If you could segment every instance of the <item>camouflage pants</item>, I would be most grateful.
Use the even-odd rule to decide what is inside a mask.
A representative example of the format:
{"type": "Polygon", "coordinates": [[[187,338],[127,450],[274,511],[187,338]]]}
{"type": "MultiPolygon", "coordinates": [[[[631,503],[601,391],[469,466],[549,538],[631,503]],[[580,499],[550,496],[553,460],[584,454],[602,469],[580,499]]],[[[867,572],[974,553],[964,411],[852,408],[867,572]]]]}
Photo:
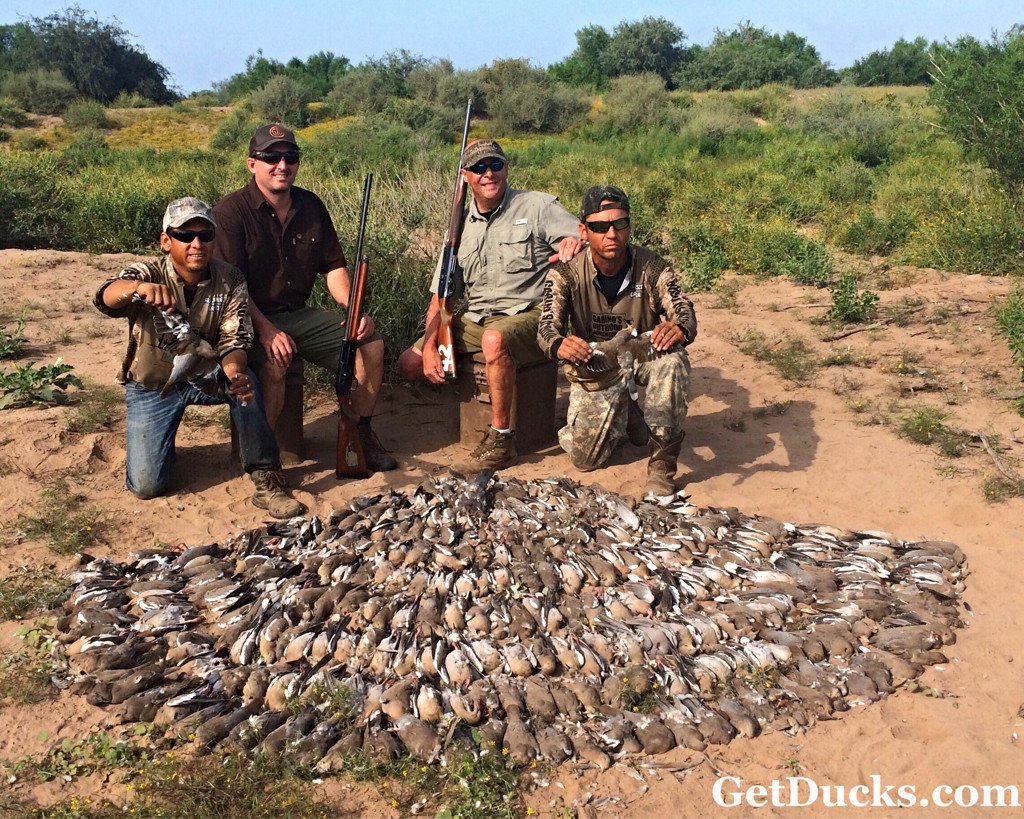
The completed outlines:
{"type": "MultiPolygon", "coordinates": [[[[560,446],[569,454],[574,467],[583,470],[595,469],[605,463],[625,436],[628,411],[628,397],[624,379],[600,391],[588,391],[577,384],[571,384],[566,426],[558,432],[560,446]]],[[[688,408],[686,393],[688,388],[691,367],[686,352],[681,350],[634,366],[636,384],[646,387],[643,408],[645,419],[654,436],[661,440],[669,440],[681,433],[688,408]]]]}

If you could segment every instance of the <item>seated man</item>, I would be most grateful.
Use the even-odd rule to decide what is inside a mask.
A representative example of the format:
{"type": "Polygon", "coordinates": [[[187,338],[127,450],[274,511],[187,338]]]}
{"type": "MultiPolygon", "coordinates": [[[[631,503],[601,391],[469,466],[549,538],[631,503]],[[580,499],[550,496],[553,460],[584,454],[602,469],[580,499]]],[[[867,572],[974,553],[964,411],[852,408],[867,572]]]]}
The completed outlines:
{"type": "MultiPolygon", "coordinates": [[[[295,355],[326,369],[333,377],[337,370],[351,283],[343,251],[327,208],[316,194],[295,184],[302,156],[293,132],[278,123],[259,127],[250,139],[247,166],[251,179],[246,186],[223,197],[213,208],[219,226],[213,255],[240,269],[249,288],[251,317],[259,340],[251,353],[265,393],[267,418],[274,429],[284,405],[285,373],[295,355]],[[330,311],[306,306],[319,276],[324,277],[327,290],[339,307],[330,311]]],[[[369,471],[396,470],[398,461],[386,450],[370,426],[383,377],[384,343],[370,316],[364,313],[360,319],[351,407],[360,416],[358,431],[369,471]]]]}
{"type": "Polygon", "coordinates": [[[255,484],[254,505],[267,511],[275,518],[287,519],[306,512],[306,507],[283,491],[277,443],[265,417],[259,384],[248,367],[247,348],[252,344],[253,332],[248,313],[248,291],[240,271],[211,257],[216,224],[209,205],[197,199],[188,197],[170,202],[164,215],[160,244],[166,255],[159,261],[132,264],[101,285],[94,298],[95,307],[108,316],[129,319],[129,341],[119,380],[125,385],[127,416],[126,487],[142,500],[164,494],[169,485],[175,454],[175,437],[186,406],[228,403],[239,436],[242,467],[255,484]]]}
{"type": "Polygon", "coordinates": [[[697,328],[693,305],[683,292],[678,275],[667,262],[649,249],[630,244],[630,206],[626,193],[613,185],[598,185],[588,190],[583,199],[579,232],[590,248],[570,261],[553,266],[547,277],[537,340],[548,357],[566,362],[565,373],[571,384],[567,424],[559,433],[559,441],[577,468],[588,471],[605,463],[624,436],[637,444],[648,443],[650,455],[645,495],[661,498],[676,493],[673,481],[684,431],[690,363],[684,348],[694,340],[697,328]],[[643,413],[626,392],[634,382],[647,387],[643,413]],[[630,328],[641,337],[630,338],[630,328]],[[591,342],[604,342],[595,350],[591,342]]]}
{"type": "MultiPolygon", "coordinates": [[[[511,466],[517,459],[511,413],[517,367],[545,360],[536,343],[536,331],[545,276],[554,255],[567,260],[580,251],[576,220],[551,194],[509,188],[507,158],[498,143],[482,138],[467,145],[461,164],[463,177],[472,193],[458,253],[456,295],[464,295],[469,308],[453,322],[454,348],[459,357],[482,352],[485,358],[487,383],[492,405],[491,426],[482,442],[458,469],[467,472],[511,466]]],[[[407,380],[426,379],[439,384],[445,382],[437,342],[441,304],[438,295],[440,264],[431,287],[433,294],[425,319],[425,336],[401,354],[398,363],[399,374],[407,380]]]]}

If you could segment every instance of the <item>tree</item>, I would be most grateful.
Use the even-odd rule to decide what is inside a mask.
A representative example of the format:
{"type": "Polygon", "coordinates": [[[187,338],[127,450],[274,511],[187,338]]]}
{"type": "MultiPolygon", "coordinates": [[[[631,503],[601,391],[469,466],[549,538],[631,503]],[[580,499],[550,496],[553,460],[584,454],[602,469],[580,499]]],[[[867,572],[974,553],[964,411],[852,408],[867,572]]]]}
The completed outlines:
{"type": "Polygon", "coordinates": [[[674,76],[686,60],[687,52],[683,45],[686,36],[683,30],[666,19],[649,16],[635,22],[621,22],[616,26],[604,52],[610,76],[634,75],[652,73],[659,75],[670,88],[674,87],[674,76]]]}
{"type": "Polygon", "coordinates": [[[261,48],[255,54],[251,54],[246,58],[244,71],[234,74],[226,80],[214,84],[214,91],[226,102],[231,102],[264,87],[273,76],[285,73],[286,67],[280,61],[265,58],[261,48]]]}
{"type": "Polygon", "coordinates": [[[940,113],[940,123],[947,132],[994,169],[1019,207],[1024,205],[1024,140],[1020,137],[1024,129],[1024,30],[1018,25],[1002,36],[996,34],[986,43],[969,36],[934,49],[931,56],[933,84],[928,94],[940,113]]]}
{"type": "Polygon", "coordinates": [[[76,5],[43,18],[31,18],[29,25],[35,37],[33,61],[37,66],[60,71],[75,87],[81,95],[109,104],[120,92],[138,93],[161,104],[173,101],[177,96],[167,86],[169,72],[130,42],[128,33],[116,22],[102,23],[76,5]]]}
{"type": "Polygon", "coordinates": [[[607,58],[608,47],[611,42],[611,36],[601,25],[591,25],[576,31],[577,47],[567,59],[549,66],[549,71],[556,79],[575,86],[589,87],[598,90],[606,90],[611,74],[607,58]]]}
{"type": "Polygon", "coordinates": [[[310,99],[310,93],[307,86],[289,76],[279,74],[270,78],[265,86],[251,95],[252,109],[265,120],[284,123],[297,127],[306,123],[306,106],[310,99]]]}
{"type": "Polygon", "coordinates": [[[925,37],[919,37],[910,42],[901,38],[894,43],[891,49],[872,52],[862,59],[855,62],[848,72],[857,86],[893,85],[927,85],[931,83],[929,56],[929,45],[925,37]]]}
{"type": "Polygon", "coordinates": [[[693,90],[731,90],[756,88],[769,83],[779,83],[798,88],[814,87],[833,84],[837,75],[820,58],[816,49],[792,31],[783,35],[773,34],[746,21],[730,32],[717,31],[710,46],[692,48],[689,61],[676,75],[677,86],[693,90]]]}

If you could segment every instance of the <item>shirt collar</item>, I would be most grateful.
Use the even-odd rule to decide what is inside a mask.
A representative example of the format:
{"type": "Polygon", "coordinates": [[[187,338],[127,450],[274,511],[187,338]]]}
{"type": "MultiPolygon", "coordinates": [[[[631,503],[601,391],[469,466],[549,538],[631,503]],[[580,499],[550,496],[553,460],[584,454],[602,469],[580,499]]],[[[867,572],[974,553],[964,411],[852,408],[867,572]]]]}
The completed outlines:
{"type": "MultiPolygon", "coordinates": [[[[506,189],[502,201],[494,210],[490,212],[491,218],[506,207],[513,192],[510,186],[506,185],[506,189]]],[[[487,220],[481,213],[477,205],[475,198],[472,198],[469,214],[470,219],[475,220],[487,220]]]]}
{"type": "MultiPolygon", "coordinates": [[[[617,295],[621,295],[632,285],[633,272],[632,268],[635,259],[635,255],[631,244],[627,246],[627,261],[625,265],[626,274],[623,278],[617,295]]],[[[586,254],[586,263],[590,270],[590,279],[596,288],[597,277],[602,275],[595,265],[589,247],[586,254]]],[[[621,268],[615,275],[621,274],[621,268]]]]}

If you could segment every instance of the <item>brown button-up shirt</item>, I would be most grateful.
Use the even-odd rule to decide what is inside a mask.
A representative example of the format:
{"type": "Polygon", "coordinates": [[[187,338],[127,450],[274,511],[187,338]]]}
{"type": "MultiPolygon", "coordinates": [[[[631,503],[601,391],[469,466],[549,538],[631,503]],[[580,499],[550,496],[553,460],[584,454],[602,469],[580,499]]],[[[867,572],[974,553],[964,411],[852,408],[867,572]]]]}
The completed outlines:
{"type": "Polygon", "coordinates": [[[165,284],[174,293],[177,311],[183,315],[202,338],[211,343],[221,358],[232,351],[249,349],[253,340],[253,330],[248,310],[248,294],[245,282],[238,270],[216,259],[210,261],[210,277],[198,284],[191,307],[186,306],[183,281],[174,269],[168,256],[161,260],[131,265],[101,284],[94,297],[94,305],[104,314],[114,317],[127,317],[129,321],[128,348],[117,380],[122,383],[135,382],[147,388],[156,389],[163,387],[171,373],[174,355],[172,348],[176,339],[158,333],[153,320],[156,309],[144,303],[131,301],[122,307],[110,308],[103,301],[103,291],[115,280],[128,280],[165,284]]]}
{"type": "Polygon", "coordinates": [[[283,225],[278,220],[272,206],[265,199],[253,179],[247,186],[222,198],[213,208],[218,230],[213,255],[237,267],[245,277],[251,297],[260,311],[267,315],[297,310],[304,306],[312,291],[316,277],[347,265],[330,215],[318,195],[294,185],[291,190],[291,206],[283,225]]]}

